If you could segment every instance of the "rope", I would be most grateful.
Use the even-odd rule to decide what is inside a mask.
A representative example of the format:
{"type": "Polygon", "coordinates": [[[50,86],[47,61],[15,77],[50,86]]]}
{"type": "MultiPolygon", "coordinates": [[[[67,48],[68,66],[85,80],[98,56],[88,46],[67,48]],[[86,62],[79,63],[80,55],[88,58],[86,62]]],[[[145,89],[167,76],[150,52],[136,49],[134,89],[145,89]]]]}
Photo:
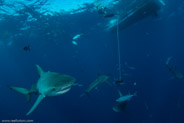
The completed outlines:
{"type": "Polygon", "coordinates": [[[117,35],[118,49],[118,62],[119,76],[119,80],[121,80],[122,79],[121,74],[121,58],[120,49],[120,45],[119,32],[119,18],[117,21],[117,35]]]}

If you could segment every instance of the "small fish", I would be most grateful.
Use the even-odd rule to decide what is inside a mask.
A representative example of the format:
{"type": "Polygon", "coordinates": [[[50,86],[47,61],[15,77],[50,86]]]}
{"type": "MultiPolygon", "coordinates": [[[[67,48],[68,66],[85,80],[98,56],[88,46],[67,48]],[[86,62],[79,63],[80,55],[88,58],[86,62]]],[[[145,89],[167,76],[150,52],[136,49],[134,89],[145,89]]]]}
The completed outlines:
{"type": "Polygon", "coordinates": [[[79,44],[77,42],[73,40],[72,43],[72,44],[77,45],[79,44]]]}
{"type": "Polygon", "coordinates": [[[80,38],[83,34],[78,34],[74,36],[73,39],[74,40],[76,40],[80,38]]]}
{"type": "Polygon", "coordinates": [[[23,50],[26,51],[30,51],[30,46],[28,45],[26,46],[24,46],[23,50]]]}

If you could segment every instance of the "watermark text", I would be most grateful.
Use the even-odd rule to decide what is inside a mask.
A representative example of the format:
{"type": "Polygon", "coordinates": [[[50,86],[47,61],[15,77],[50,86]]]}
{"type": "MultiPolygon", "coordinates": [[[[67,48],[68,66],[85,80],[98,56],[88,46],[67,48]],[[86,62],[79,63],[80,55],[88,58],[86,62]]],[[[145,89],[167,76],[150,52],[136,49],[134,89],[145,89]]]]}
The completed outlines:
{"type": "Polygon", "coordinates": [[[18,119],[15,119],[11,120],[1,120],[2,123],[33,123],[35,121],[33,120],[26,120],[18,119]]]}

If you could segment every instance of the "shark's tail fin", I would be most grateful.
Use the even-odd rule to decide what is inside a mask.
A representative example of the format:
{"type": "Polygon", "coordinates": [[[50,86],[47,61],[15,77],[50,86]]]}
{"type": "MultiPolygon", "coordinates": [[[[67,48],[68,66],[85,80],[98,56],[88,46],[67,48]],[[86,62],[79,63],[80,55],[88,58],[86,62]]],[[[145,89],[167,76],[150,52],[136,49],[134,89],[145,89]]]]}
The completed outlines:
{"type": "Polygon", "coordinates": [[[26,96],[26,100],[29,101],[30,99],[30,94],[31,94],[29,90],[27,89],[18,87],[8,86],[9,89],[10,87],[10,89],[15,91],[26,96]]]}

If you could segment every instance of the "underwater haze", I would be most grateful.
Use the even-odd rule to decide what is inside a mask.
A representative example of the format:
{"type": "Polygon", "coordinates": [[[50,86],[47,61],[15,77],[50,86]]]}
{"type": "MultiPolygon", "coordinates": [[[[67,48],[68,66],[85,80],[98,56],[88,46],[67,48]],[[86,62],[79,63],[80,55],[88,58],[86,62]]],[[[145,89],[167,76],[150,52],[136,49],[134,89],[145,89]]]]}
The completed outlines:
{"type": "Polygon", "coordinates": [[[184,26],[184,0],[179,0],[175,1],[171,0],[0,0],[0,122],[19,122],[52,123],[184,123],[184,80],[183,76],[184,72],[184,59],[183,55],[184,49],[184,36],[183,32],[184,26]],[[32,107],[35,103],[39,104],[29,113],[32,107]],[[45,98],[39,102],[39,96],[45,98]],[[29,95],[31,100],[26,101],[26,96],[28,100],[29,95]]]}

